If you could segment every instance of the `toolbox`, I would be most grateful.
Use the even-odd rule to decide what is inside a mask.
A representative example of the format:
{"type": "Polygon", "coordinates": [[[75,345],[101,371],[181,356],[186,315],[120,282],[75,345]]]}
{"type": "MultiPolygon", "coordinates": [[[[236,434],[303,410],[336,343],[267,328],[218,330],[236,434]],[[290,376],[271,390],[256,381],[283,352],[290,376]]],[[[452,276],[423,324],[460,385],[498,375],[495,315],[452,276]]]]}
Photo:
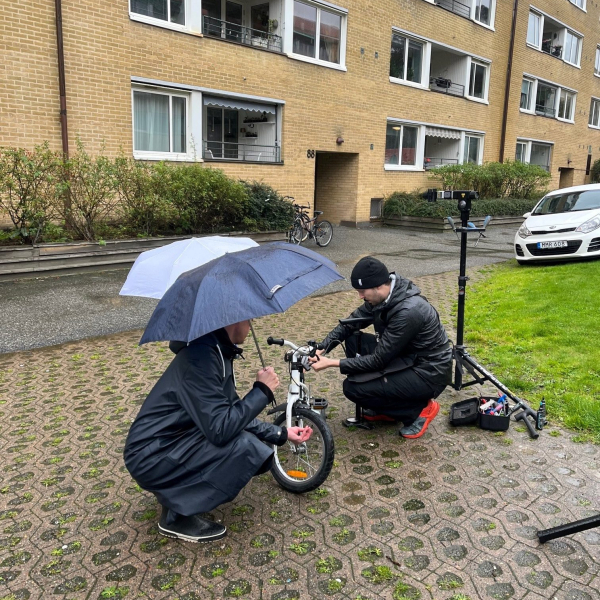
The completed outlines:
{"type": "Polygon", "coordinates": [[[482,429],[494,431],[508,431],[511,417],[503,414],[485,414],[480,411],[480,406],[486,402],[491,401],[497,401],[498,397],[488,396],[481,396],[461,401],[451,405],[450,414],[450,425],[457,426],[472,424],[476,424],[482,429]]]}

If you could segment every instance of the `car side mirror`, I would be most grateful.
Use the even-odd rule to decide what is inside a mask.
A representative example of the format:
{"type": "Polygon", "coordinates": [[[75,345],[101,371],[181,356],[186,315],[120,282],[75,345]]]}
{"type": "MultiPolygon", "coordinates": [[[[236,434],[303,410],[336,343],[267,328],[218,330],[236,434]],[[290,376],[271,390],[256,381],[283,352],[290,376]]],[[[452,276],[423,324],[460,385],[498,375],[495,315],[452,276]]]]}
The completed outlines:
{"type": "Polygon", "coordinates": [[[524,218],[526,219],[530,217],[531,216],[531,212],[528,212],[524,214],[523,217],[524,218]]]}

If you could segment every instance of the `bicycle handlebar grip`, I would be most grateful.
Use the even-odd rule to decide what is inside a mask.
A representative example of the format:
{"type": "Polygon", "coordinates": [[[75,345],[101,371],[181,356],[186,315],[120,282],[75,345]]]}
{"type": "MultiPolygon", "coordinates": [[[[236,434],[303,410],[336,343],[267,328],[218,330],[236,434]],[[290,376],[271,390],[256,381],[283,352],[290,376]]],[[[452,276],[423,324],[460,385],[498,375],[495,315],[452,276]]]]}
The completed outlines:
{"type": "Polygon", "coordinates": [[[267,340],[267,344],[270,345],[278,345],[283,346],[284,344],[284,340],[282,339],[274,338],[270,336],[269,336],[267,340]]]}

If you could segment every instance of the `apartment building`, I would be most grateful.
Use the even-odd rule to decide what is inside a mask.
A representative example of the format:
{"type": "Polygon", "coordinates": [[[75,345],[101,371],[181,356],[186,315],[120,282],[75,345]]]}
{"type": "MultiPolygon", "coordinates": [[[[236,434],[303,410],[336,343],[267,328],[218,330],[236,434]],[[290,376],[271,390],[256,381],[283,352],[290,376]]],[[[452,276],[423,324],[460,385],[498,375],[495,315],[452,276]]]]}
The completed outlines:
{"type": "Polygon", "coordinates": [[[126,154],[145,161],[201,162],[235,177],[265,181],[300,202],[312,204],[334,222],[363,225],[379,213],[382,198],[393,191],[431,188],[430,174],[438,165],[516,159],[547,167],[556,186],[583,183],[589,163],[600,156],[600,9],[596,0],[336,0],[336,4],[323,0],[114,0],[109,3],[68,0],[27,0],[0,7],[2,69],[0,75],[0,145],[32,146],[48,139],[55,150],[72,148],[78,137],[92,153],[126,154]]]}

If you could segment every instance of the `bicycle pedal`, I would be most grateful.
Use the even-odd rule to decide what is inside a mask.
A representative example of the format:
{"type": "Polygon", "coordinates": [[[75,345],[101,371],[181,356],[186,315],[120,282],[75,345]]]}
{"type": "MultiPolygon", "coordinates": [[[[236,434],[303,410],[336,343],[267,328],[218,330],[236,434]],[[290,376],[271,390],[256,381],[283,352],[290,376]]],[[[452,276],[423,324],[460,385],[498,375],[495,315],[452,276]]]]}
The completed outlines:
{"type": "Polygon", "coordinates": [[[328,408],[328,401],[324,398],[316,398],[314,397],[310,400],[312,400],[312,408],[316,410],[323,410],[328,408]]]}

